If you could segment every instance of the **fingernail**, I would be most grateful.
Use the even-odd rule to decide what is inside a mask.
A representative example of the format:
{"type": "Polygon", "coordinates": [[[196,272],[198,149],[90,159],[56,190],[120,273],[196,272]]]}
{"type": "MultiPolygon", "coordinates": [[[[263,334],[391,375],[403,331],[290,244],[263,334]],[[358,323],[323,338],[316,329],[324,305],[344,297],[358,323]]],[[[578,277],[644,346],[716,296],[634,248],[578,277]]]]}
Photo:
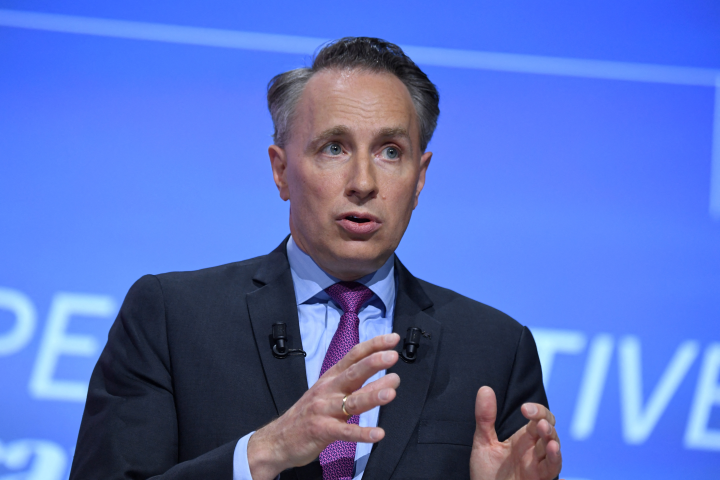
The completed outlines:
{"type": "Polygon", "coordinates": [[[389,345],[390,344],[394,343],[396,334],[394,333],[385,336],[385,343],[389,345]]]}
{"type": "Polygon", "coordinates": [[[370,433],[370,438],[373,440],[378,440],[380,437],[380,433],[377,429],[373,429],[370,433]]]}
{"type": "Polygon", "coordinates": [[[393,352],[387,351],[388,352],[384,352],[382,358],[384,362],[388,362],[392,361],[394,357],[393,352]]]}
{"type": "Polygon", "coordinates": [[[528,414],[532,416],[537,414],[538,410],[536,406],[533,404],[527,404],[526,410],[528,414]]]}

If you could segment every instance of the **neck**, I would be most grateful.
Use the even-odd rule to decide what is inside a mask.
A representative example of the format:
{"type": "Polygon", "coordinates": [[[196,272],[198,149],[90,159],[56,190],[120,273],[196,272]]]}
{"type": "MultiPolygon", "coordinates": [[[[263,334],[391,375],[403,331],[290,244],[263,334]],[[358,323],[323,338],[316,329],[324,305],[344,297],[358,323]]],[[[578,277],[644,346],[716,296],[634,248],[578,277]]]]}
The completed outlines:
{"type": "Polygon", "coordinates": [[[355,281],[377,270],[376,268],[369,271],[361,270],[344,270],[340,271],[337,269],[331,268],[323,263],[320,259],[313,255],[310,250],[303,245],[302,240],[294,235],[292,235],[292,239],[297,247],[304,253],[310,257],[320,269],[321,269],[327,274],[342,281],[355,281]]]}

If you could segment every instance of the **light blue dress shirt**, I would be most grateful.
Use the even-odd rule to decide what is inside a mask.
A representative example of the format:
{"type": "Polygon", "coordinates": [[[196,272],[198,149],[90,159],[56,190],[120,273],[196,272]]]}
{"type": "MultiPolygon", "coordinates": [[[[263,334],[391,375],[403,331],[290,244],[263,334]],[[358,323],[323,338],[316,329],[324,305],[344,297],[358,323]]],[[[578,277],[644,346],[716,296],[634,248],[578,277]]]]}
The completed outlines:
{"type": "MultiPolygon", "coordinates": [[[[327,274],[304,252],[296,244],[291,237],[287,244],[287,252],[291,270],[297,304],[300,330],[303,348],[307,354],[305,358],[306,373],[308,386],[312,387],[318,379],[325,355],[337,328],[343,311],[327,294],[324,290],[340,280],[327,274]]],[[[375,293],[359,312],[359,340],[362,342],[383,334],[392,333],[393,314],[396,292],[393,254],[379,270],[358,280],[375,293]]],[[[247,457],[247,444],[254,431],[239,439],[234,452],[233,480],[252,480],[247,457]]],[[[358,443],[356,448],[354,480],[361,480],[373,444],[365,443],[358,443]]],[[[376,427],[378,422],[379,406],[360,415],[359,425],[363,427],[376,427]]],[[[381,378],[385,373],[384,369],[368,379],[366,384],[381,378]]]]}

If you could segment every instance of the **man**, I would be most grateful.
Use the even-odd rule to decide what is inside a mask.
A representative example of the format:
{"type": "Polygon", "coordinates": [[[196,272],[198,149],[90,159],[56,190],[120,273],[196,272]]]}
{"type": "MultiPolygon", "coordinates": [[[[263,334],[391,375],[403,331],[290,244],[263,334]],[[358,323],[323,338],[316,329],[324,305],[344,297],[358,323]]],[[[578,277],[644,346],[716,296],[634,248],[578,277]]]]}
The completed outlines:
{"type": "Polygon", "coordinates": [[[494,309],[413,277],[394,255],[419,199],[432,153],[425,151],[439,115],[437,90],[421,70],[396,46],[373,38],[345,38],[320,50],[311,68],[290,71],[273,78],[268,91],[268,103],[275,126],[275,144],[268,148],[274,179],[282,199],[290,202],[290,237],[268,256],[205,270],[143,277],[130,289],[92,376],[70,479],[102,478],[225,479],[387,479],[415,478],[552,479],[561,471],[561,456],[552,414],[548,411],[535,344],[528,330],[494,309]],[[283,355],[272,332],[279,322],[286,324],[289,353],[283,355]],[[414,358],[399,339],[415,327],[419,343],[414,358]]]}

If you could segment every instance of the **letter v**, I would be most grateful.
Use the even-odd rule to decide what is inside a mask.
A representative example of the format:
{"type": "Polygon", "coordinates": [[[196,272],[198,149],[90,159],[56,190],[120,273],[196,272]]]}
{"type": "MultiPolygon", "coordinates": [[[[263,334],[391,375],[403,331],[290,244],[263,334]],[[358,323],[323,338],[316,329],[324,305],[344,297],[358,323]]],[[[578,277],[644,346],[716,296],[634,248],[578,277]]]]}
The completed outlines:
{"type": "Polygon", "coordinates": [[[650,395],[644,410],[642,403],[642,395],[641,348],[639,339],[634,336],[626,336],[619,342],[619,366],[621,405],[623,425],[623,435],[626,442],[630,444],[642,444],[648,437],[700,351],[698,342],[690,341],[683,342],[678,348],[654,390],[650,395]]]}

